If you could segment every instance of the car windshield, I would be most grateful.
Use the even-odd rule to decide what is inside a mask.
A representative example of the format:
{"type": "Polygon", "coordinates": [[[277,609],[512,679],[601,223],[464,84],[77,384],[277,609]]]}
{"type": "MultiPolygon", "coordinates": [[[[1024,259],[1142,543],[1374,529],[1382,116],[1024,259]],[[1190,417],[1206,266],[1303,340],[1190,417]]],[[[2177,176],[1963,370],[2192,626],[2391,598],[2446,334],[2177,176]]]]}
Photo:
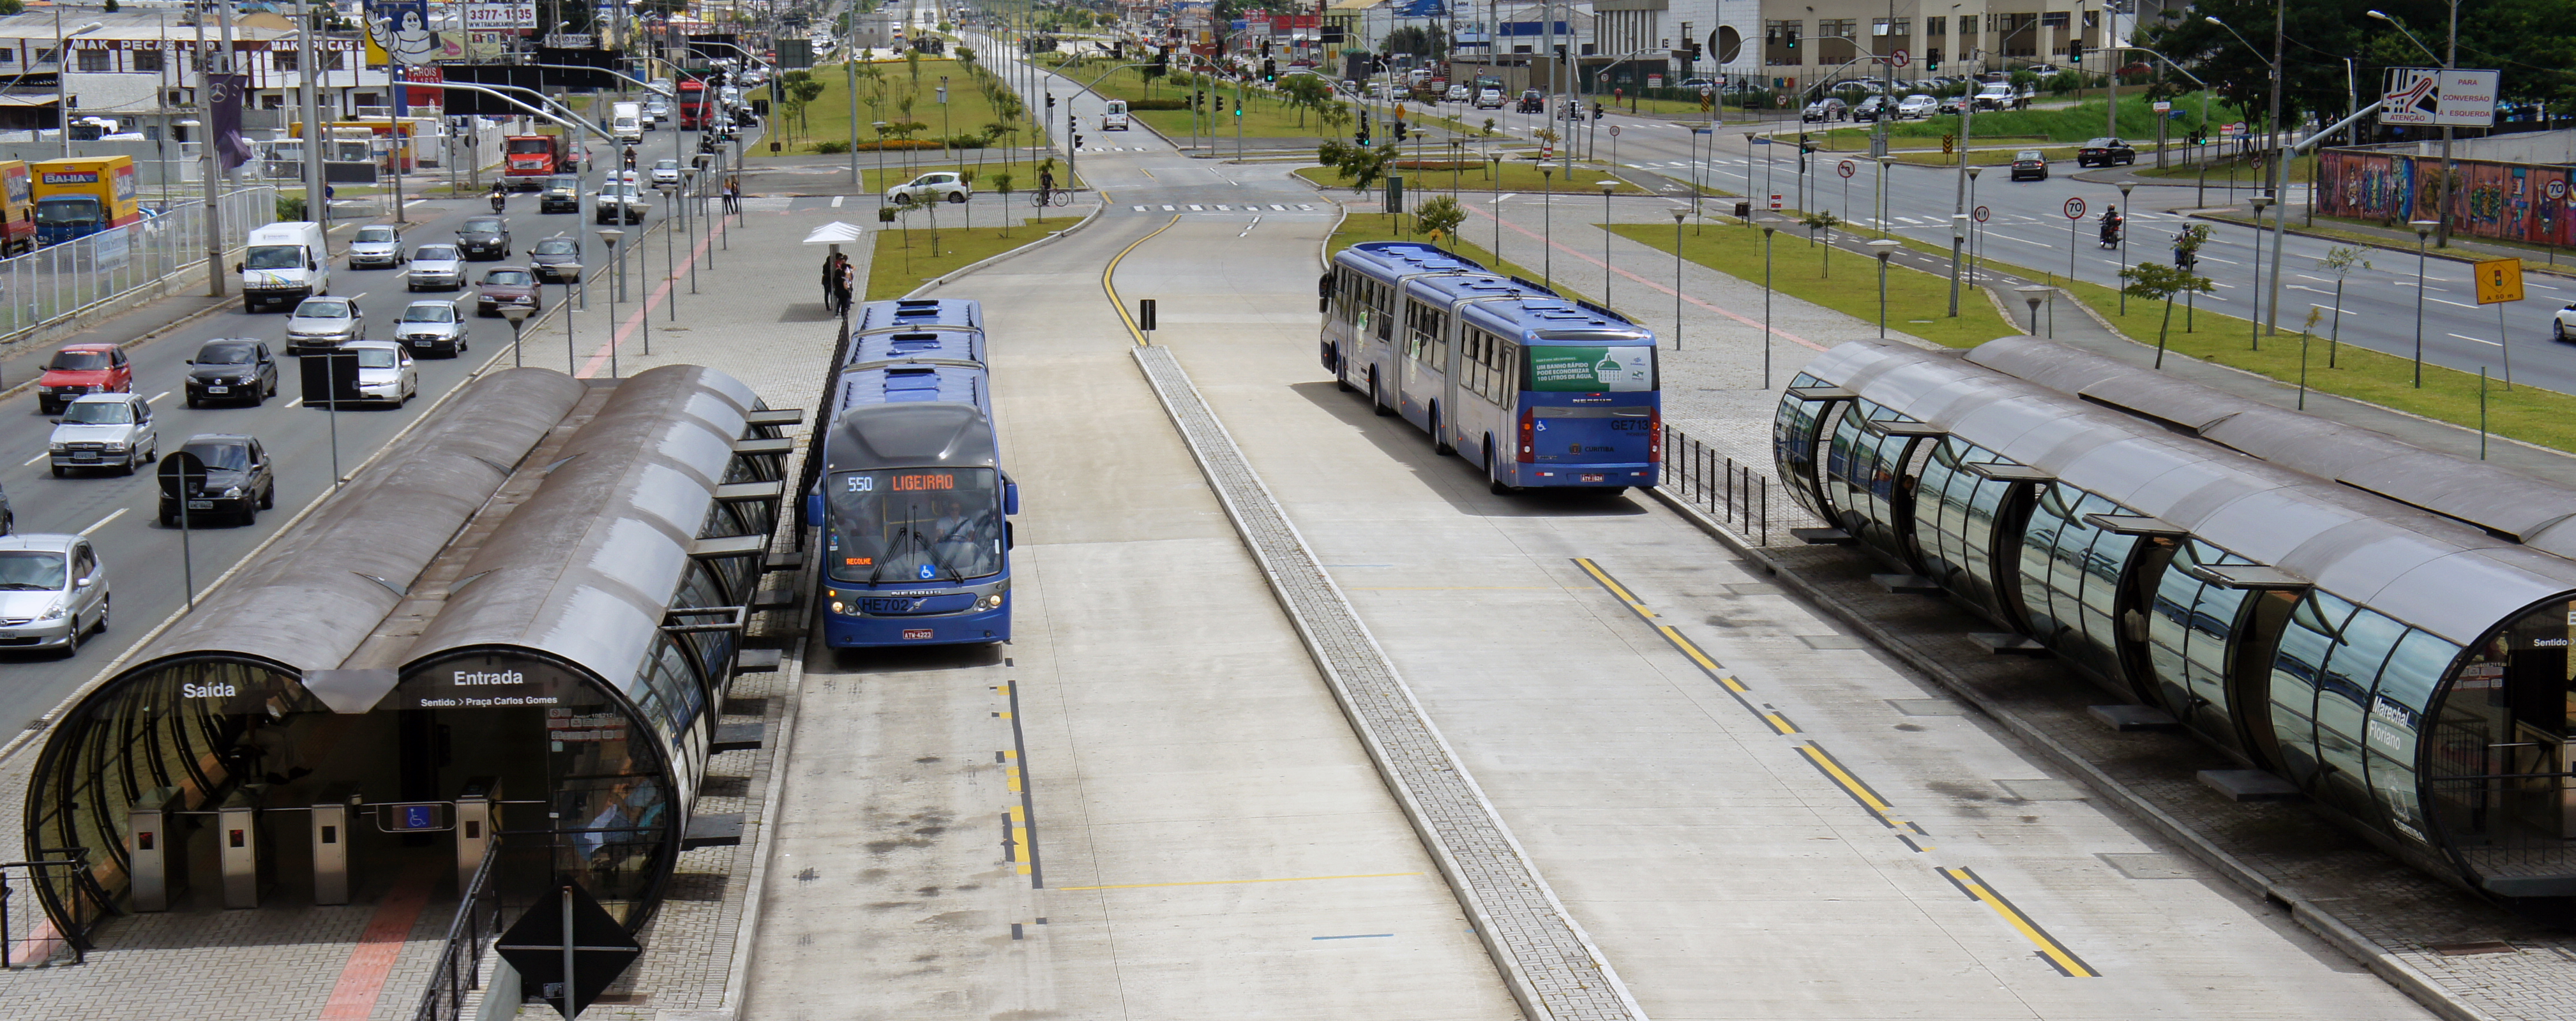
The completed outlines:
{"type": "Polygon", "coordinates": [[[571,191],[576,190],[578,182],[575,178],[563,176],[548,178],[547,186],[548,190],[563,191],[571,191]]]}
{"type": "Polygon", "coordinates": [[[106,352],[92,351],[57,351],[45,368],[52,370],[83,371],[103,370],[110,367],[110,357],[106,352]]]}
{"type": "Polygon", "coordinates": [[[357,233],[355,241],[359,243],[389,243],[397,240],[397,236],[393,228],[383,227],[368,227],[362,229],[357,233]]]}
{"type": "Polygon", "coordinates": [[[549,239],[539,243],[532,253],[539,255],[558,255],[575,254],[577,250],[576,245],[570,239],[549,239]]]}
{"type": "Polygon", "coordinates": [[[300,246],[282,245],[251,246],[245,258],[244,268],[250,270],[302,269],[305,264],[304,251],[300,246]]]}
{"type": "Polygon", "coordinates": [[[201,349],[194,360],[201,365],[224,365],[249,364],[255,361],[257,351],[253,345],[242,343],[210,344],[201,349]]]}
{"type": "Polygon", "coordinates": [[[359,366],[363,369],[389,369],[397,367],[397,355],[393,350],[378,348],[362,348],[356,350],[359,366]]]}
{"type": "Polygon", "coordinates": [[[533,276],[526,271],[512,269],[510,270],[496,270],[488,272],[482,283],[488,285],[525,286],[533,283],[533,276]]]}
{"type": "Polygon", "coordinates": [[[993,469],[899,469],[837,473],[828,484],[831,516],[827,552],[830,575],[837,581],[862,583],[885,581],[960,581],[999,573],[1003,564],[1004,533],[993,469]]]}
{"type": "Polygon", "coordinates": [[[655,169],[660,170],[676,170],[679,166],[679,161],[675,159],[665,159],[657,161],[655,165],[655,169]]]}
{"type": "Polygon", "coordinates": [[[0,550],[0,591],[59,591],[67,585],[66,556],[60,552],[29,550],[0,550]]]}
{"type": "Polygon", "coordinates": [[[191,441],[182,448],[184,452],[196,456],[208,470],[244,471],[249,467],[247,444],[236,441],[191,441]]]}
{"type": "Polygon", "coordinates": [[[450,306],[443,304],[429,304],[407,307],[402,318],[404,322],[420,322],[445,323],[457,321],[455,310],[450,306]]]}
{"type": "Polygon", "coordinates": [[[2037,151],[2022,151],[2015,156],[2016,161],[2029,162],[2039,162],[2043,160],[2041,153],[2037,151]]]}
{"type": "Polygon", "coordinates": [[[458,258],[456,250],[453,246],[439,245],[421,246],[415,250],[414,261],[453,261],[458,258]]]}
{"type": "Polygon", "coordinates": [[[128,424],[133,421],[131,409],[127,402],[120,400],[102,401],[76,401],[66,407],[63,422],[67,424],[99,424],[103,425],[128,424]]]}
{"type": "Polygon", "coordinates": [[[299,306],[294,313],[293,318],[326,319],[344,319],[349,317],[348,307],[338,302],[308,302],[299,306]]]}
{"type": "Polygon", "coordinates": [[[494,218],[477,218],[465,222],[459,229],[459,234],[474,234],[478,233],[495,234],[500,233],[503,229],[502,221],[494,218]]]}

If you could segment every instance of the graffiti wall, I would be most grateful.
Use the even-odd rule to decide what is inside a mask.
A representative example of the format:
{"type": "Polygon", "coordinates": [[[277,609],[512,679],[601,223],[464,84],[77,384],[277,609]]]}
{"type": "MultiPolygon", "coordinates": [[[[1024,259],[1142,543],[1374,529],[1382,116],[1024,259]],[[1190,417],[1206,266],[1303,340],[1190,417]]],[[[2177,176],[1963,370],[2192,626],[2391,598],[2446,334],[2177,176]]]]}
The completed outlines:
{"type": "MultiPolygon", "coordinates": [[[[2569,205],[2576,189],[2570,167],[2456,159],[2449,217],[2453,234],[2562,245],[2576,238],[2570,227],[2569,205]]],[[[2353,149],[2327,149],[2321,156],[2317,201],[2320,214],[2398,223],[2434,218],[2439,205],[2441,162],[2438,157],[2353,149]]]]}

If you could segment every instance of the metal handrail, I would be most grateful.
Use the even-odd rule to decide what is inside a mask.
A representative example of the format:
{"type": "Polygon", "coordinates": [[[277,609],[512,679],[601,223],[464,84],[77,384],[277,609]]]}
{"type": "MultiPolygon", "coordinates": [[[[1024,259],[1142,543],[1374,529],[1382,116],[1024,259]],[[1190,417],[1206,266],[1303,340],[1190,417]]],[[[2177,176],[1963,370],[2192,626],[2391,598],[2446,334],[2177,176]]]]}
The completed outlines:
{"type": "MultiPolygon", "coordinates": [[[[30,870],[29,880],[33,881],[32,869],[69,866],[78,870],[74,873],[75,881],[81,883],[94,898],[101,892],[95,889],[95,879],[87,870],[87,848],[39,848],[37,853],[58,852],[72,854],[71,858],[0,862],[0,880],[5,879],[6,871],[13,868],[30,870]]],[[[10,926],[8,912],[9,897],[14,893],[4,881],[0,881],[0,970],[15,966],[12,956],[15,939],[10,926]]],[[[84,964],[88,942],[80,932],[64,930],[59,938],[74,951],[74,964],[84,964]]]]}
{"type": "Polygon", "coordinates": [[[451,1021],[462,1016],[466,993],[481,986],[480,959],[487,944],[498,935],[499,927],[497,895],[491,891],[491,874],[501,854],[498,847],[487,850],[462,896],[457,915],[450,925],[430,981],[413,1016],[416,1021],[451,1021]],[[483,903],[487,898],[493,901],[490,906],[493,917],[489,926],[481,924],[483,903]]]}

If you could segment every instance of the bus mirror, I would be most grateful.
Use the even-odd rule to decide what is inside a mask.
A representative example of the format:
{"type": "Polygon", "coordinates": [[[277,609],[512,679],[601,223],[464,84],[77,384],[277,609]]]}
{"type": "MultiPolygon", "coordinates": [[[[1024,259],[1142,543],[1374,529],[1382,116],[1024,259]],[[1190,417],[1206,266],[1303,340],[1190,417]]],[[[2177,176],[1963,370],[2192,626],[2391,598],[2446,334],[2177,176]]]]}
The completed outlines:
{"type": "Polygon", "coordinates": [[[1011,549],[1015,548],[1015,524],[1005,521],[1005,549],[1011,549]]]}
{"type": "Polygon", "coordinates": [[[1015,481],[1006,480],[1004,484],[1003,499],[1003,508],[1006,516],[1019,514],[1019,492],[1015,481]]]}
{"type": "Polygon", "coordinates": [[[1319,298],[1329,299],[1333,289],[1333,274],[1328,272],[1319,276],[1318,289],[1319,298]]]}
{"type": "Polygon", "coordinates": [[[805,524],[810,526],[820,522],[823,518],[823,495],[818,491],[807,494],[804,505],[805,519],[805,524]]]}

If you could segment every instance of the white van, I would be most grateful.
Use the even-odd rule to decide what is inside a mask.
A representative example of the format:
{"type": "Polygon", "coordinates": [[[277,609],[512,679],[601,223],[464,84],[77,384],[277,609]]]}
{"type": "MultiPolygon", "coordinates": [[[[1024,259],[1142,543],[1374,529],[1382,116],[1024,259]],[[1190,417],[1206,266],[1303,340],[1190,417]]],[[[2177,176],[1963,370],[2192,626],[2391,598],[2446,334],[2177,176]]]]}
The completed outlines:
{"type": "Polygon", "coordinates": [[[1124,131],[1130,129],[1130,120],[1126,101],[1113,99],[1106,101],[1101,119],[1101,131],[1117,130],[1124,131]]]}
{"type": "Polygon", "coordinates": [[[639,143],[644,139],[640,104],[633,102],[613,103],[611,131],[617,141],[625,143],[639,143]]]}
{"type": "Polygon", "coordinates": [[[246,312],[258,312],[267,304],[291,308],[309,296],[329,294],[331,258],[323,229],[317,222],[279,222],[255,229],[249,236],[244,260],[237,264],[246,312]]]}

